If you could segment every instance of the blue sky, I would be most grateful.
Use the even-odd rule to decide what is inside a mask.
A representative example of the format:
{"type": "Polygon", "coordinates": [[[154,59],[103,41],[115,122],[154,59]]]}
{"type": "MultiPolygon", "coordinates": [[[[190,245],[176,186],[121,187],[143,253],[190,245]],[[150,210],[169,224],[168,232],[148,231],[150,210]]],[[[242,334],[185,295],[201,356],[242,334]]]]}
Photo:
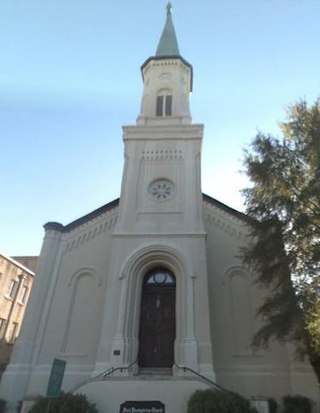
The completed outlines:
{"type": "MultiPolygon", "coordinates": [[[[0,250],[8,255],[38,255],[44,234],[42,225],[51,220],[65,224],[95,209],[119,196],[123,163],[122,125],[134,124],[139,111],[142,88],[140,65],[155,52],[164,23],[166,0],[0,0],[0,131],[1,157],[0,250]]],[[[276,134],[278,122],[285,118],[285,106],[305,97],[311,104],[320,94],[320,79],[319,26],[320,0],[173,0],[173,17],[181,54],[194,66],[194,89],[191,99],[192,121],[206,125],[202,161],[202,186],[204,192],[237,209],[243,209],[239,190],[247,185],[245,177],[239,173],[243,150],[259,130],[276,134]]]]}

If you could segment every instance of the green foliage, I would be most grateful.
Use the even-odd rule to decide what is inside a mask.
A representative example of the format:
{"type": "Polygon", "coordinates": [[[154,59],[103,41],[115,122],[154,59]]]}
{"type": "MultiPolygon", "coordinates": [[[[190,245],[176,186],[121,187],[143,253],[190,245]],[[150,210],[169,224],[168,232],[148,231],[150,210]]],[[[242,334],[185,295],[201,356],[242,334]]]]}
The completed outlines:
{"type": "Polygon", "coordinates": [[[85,395],[77,394],[74,395],[70,393],[61,393],[61,396],[58,398],[50,399],[41,396],[37,398],[36,402],[32,407],[29,413],[42,413],[47,412],[48,404],[50,401],[50,413],[98,413],[97,409],[96,409],[94,404],[89,403],[85,395]]]}
{"type": "Polygon", "coordinates": [[[258,282],[269,290],[269,295],[257,312],[264,323],[254,338],[253,343],[256,347],[267,345],[270,339],[291,340],[297,344],[300,355],[307,355],[320,382],[320,205],[320,101],[309,107],[302,101],[289,108],[287,120],[279,125],[282,133],[281,138],[276,138],[259,132],[253,142],[250,150],[246,152],[244,162],[246,173],[252,182],[252,186],[244,190],[247,212],[252,221],[250,228],[254,241],[243,252],[244,261],[253,267],[258,273],[258,282]]]}
{"type": "Polygon", "coordinates": [[[311,402],[308,398],[301,396],[284,396],[282,400],[284,409],[283,408],[283,413],[311,413],[312,411],[312,406],[311,402]]]}
{"type": "Polygon", "coordinates": [[[214,390],[209,389],[205,390],[199,390],[194,393],[191,397],[188,402],[188,408],[187,413],[256,413],[255,409],[251,407],[249,401],[238,394],[225,390],[214,390]]]}

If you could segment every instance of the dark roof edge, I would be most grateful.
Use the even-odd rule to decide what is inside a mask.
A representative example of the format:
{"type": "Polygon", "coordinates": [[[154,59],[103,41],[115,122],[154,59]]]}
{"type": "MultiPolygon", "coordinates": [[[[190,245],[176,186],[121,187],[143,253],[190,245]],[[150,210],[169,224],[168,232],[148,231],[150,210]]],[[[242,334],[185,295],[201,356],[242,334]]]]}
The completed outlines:
{"type": "Polygon", "coordinates": [[[111,210],[119,205],[119,198],[116,199],[91,212],[79,218],[64,226],[61,224],[56,223],[52,223],[50,222],[44,225],[45,230],[50,229],[54,229],[64,233],[70,231],[95,218],[101,215],[106,212],[111,210]],[[58,227],[59,224],[59,229],[58,227]]]}
{"type": "Polygon", "coordinates": [[[203,200],[217,207],[241,220],[246,221],[244,222],[248,223],[252,222],[251,218],[246,215],[246,214],[239,211],[230,207],[223,203],[203,193],[203,200]]]}
{"type": "MultiPolygon", "coordinates": [[[[44,225],[45,230],[49,229],[53,229],[65,233],[70,231],[95,218],[101,215],[106,212],[110,211],[115,208],[119,205],[119,198],[114,200],[91,212],[79,218],[64,226],[62,224],[50,222],[44,225]]],[[[213,198],[203,193],[203,200],[221,209],[227,213],[232,215],[239,219],[248,223],[253,221],[245,214],[232,208],[213,198]]]]}
{"type": "Polygon", "coordinates": [[[152,60],[159,60],[176,59],[182,61],[185,65],[189,67],[191,71],[190,85],[190,89],[192,92],[193,88],[193,66],[186,60],[180,55],[172,55],[164,56],[166,55],[162,56],[152,56],[147,59],[141,66],[142,79],[143,77],[143,70],[146,65],[152,60]]]}

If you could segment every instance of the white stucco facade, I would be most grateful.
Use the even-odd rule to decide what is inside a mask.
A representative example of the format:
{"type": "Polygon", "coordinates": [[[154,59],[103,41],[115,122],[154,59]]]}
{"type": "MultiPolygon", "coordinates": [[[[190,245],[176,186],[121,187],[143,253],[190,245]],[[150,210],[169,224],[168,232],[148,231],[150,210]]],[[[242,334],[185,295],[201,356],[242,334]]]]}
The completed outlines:
{"type": "MultiPolygon", "coordinates": [[[[203,125],[192,125],[188,98],[192,87],[192,66],[174,51],[168,55],[157,55],[147,60],[142,67],[144,86],[141,108],[136,125],[123,127],[124,153],[125,160],[120,198],[66,226],[55,223],[46,223],[44,241],[39,261],[37,275],[22,330],[11,361],[1,383],[1,397],[11,401],[9,412],[14,402],[45,393],[53,359],[60,358],[67,362],[62,390],[85,392],[92,401],[96,402],[100,413],[118,412],[120,404],[127,400],[159,400],[166,404],[166,413],[185,413],[187,400],[194,390],[208,386],[194,374],[200,374],[227,388],[249,397],[280,397],[286,394],[303,394],[318,402],[318,391],[315,378],[309,365],[294,362],[292,347],[275,343],[267,350],[254,352],[249,344],[259,324],[254,314],[265,294],[254,282],[254,276],[243,265],[239,257],[240,248],[248,242],[246,216],[201,193],[200,170],[203,125]],[[149,368],[148,374],[139,367],[139,357],[142,291],[146,274],[154,268],[167,268],[175,276],[175,338],[173,344],[173,361],[160,378],[149,368]],[[124,367],[105,379],[96,376],[114,367],[124,367]],[[186,367],[196,372],[185,371],[180,367],[186,367]]],[[[172,19],[169,10],[167,19],[172,19]]]]}

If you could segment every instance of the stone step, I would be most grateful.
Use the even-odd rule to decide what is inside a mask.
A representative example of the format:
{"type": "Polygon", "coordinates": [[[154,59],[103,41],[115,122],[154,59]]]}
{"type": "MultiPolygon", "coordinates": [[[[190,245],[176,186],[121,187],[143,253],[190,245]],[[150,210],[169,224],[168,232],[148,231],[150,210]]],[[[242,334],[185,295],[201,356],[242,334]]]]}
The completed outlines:
{"type": "Polygon", "coordinates": [[[203,390],[208,388],[209,386],[198,380],[189,378],[168,376],[156,376],[150,375],[140,376],[128,377],[115,377],[89,383],[77,389],[77,393],[85,394],[89,400],[96,403],[99,413],[107,413],[111,412],[118,413],[120,410],[120,406],[127,402],[133,402],[154,401],[162,403],[165,407],[165,413],[186,413],[187,409],[187,403],[191,395],[197,390],[203,390]]]}
{"type": "Polygon", "coordinates": [[[170,368],[140,368],[139,371],[139,375],[142,376],[172,376],[172,369],[170,368]]]}

